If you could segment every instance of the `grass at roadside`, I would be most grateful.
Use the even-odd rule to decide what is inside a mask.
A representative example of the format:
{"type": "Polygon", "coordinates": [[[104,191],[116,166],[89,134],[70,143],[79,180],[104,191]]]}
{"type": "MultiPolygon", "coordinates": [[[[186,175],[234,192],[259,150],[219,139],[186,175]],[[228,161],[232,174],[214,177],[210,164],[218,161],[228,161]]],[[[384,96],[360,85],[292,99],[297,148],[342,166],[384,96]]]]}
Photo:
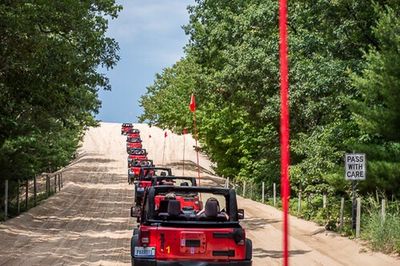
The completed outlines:
{"type": "MultiPolygon", "coordinates": [[[[374,197],[371,196],[362,198],[361,225],[360,235],[362,239],[366,240],[372,250],[379,251],[386,253],[393,253],[400,254],[400,204],[396,201],[387,201],[385,219],[382,218],[381,210],[382,206],[374,197]]],[[[315,196],[314,198],[302,201],[301,206],[301,212],[298,211],[298,199],[292,199],[290,203],[290,210],[291,214],[307,220],[310,220],[324,226],[328,230],[338,232],[345,236],[351,237],[355,237],[355,233],[352,227],[351,200],[347,198],[344,208],[343,225],[341,229],[339,225],[340,209],[340,198],[332,197],[328,197],[326,208],[322,208],[322,196],[315,196]]]]}
{"type": "MultiPolygon", "coordinates": [[[[386,213],[384,221],[381,215],[381,201],[372,196],[362,197],[361,214],[361,238],[367,241],[372,250],[388,253],[400,254],[400,202],[386,200],[386,213]]],[[[345,198],[343,214],[343,224],[340,228],[340,212],[341,198],[336,196],[327,196],[326,204],[326,208],[323,208],[323,195],[314,194],[314,195],[302,198],[299,212],[299,205],[298,198],[291,198],[290,203],[290,214],[306,220],[313,221],[323,226],[328,230],[337,232],[344,236],[355,238],[355,232],[352,228],[352,200],[348,197],[345,198]]],[[[246,197],[261,202],[260,191],[251,191],[251,185],[246,197]]],[[[266,197],[265,203],[269,205],[273,205],[273,201],[271,197],[266,197]]],[[[281,209],[281,202],[279,197],[276,198],[276,207],[281,209]]],[[[238,193],[242,194],[242,188],[238,187],[238,193]]]]}
{"type": "Polygon", "coordinates": [[[369,204],[370,208],[367,212],[364,219],[363,218],[364,224],[362,234],[362,238],[368,241],[372,249],[377,251],[381,251],[387,253],[395,253],[400,254],[400,215],[399,204],[393,203],[389,203],[387,209],[387,213],[384,220],[379,210],[379,206],[371,199],[368,199],[372,202],[369,204]]]}

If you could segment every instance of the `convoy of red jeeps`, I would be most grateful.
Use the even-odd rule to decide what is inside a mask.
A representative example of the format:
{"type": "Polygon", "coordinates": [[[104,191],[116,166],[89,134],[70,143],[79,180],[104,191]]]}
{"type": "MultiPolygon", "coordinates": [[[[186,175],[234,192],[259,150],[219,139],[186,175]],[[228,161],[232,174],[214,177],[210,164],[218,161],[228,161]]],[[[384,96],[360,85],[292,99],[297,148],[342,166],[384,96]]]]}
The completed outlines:
{"type": "Polygon", "coordinates": [[[133,235],[131,239],[131,257],[132,265],[180,265],[197,265],[201,266],[216,265],[252,265],[252,243],[246,236],[244,228],[240,225],[239,220],[244,218],[244,210],[237,207],[236,193],[233,189],[214,187],[198,187],[195,177],[185,177],[173,176],[171,168],[161,167],[156,167],[143,148],[139,130],[134,128],[131,123],[124,123],[121,128],[121,134],[127,135],[128,169],[128,184],[134,184],[135,201],[131,210],[131,216],[137,218],[137,227],[133,231],[133,235]]]}

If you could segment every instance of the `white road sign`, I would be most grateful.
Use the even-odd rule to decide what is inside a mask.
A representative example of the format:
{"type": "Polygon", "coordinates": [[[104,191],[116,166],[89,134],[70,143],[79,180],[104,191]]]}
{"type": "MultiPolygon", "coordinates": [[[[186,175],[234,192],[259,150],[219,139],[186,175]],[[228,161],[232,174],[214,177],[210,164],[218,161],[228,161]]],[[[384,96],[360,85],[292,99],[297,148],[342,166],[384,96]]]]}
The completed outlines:
{"type": "Polygon", "coordinates": [[[345,179],[348,180],[365,180],[366,178],[366,158],[365,154],[361,153],[355,153],[351,154],[346,154],[345,157],[345,179]]]}

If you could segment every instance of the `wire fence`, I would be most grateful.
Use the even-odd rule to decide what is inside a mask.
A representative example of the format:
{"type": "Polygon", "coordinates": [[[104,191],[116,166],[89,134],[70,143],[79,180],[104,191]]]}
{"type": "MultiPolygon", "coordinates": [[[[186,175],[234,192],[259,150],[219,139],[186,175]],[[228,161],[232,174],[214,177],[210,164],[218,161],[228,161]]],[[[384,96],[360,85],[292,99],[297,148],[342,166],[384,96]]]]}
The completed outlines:
{"type": "MultiPolygon", "coordinates": [[[[289,208],[290,214],[308,220],[312,220],[321,225],[324,225],[326,229],[355,235],[355,237],[359,237],[364,223],[372,214],[379,214],[383,222],[388,212],[398,214],[400,210],[400,203],[393,198],[389,200],[382,195],[363,197],[356,195],[345,195],[341,196],[316,193],[312,193],[302,194],[300,191],[297,196],[289,199],[289,208]]],[[[253,181],[230,182],[228,177],[224,187],[234,188],[239,196],[276,207],[276,208],[282,208],[279,188],[277,183],[268,184],[263,182],[259,183],[253,181]]]]}
{"type": "Polygon", "coordinates": [[[0,220],[6,220],[11,217],[17,216],[23,211],[25,211],[37,205],[41,201],[60,191],[63,187],[63,171],[59,171],[54,173],[44,173],[38,176],[36,176],[31,180],[3,180],[3,188],[0,194],[2,201],[0,212],[0,220]]]}

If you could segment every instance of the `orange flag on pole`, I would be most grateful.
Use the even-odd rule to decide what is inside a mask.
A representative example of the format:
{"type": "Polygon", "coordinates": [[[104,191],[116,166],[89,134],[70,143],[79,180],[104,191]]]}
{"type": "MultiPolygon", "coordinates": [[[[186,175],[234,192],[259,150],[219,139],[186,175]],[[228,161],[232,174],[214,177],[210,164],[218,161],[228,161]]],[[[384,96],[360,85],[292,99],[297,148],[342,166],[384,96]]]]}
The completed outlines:
{"type": "Polygon", "coordinates": [[[191,112],[195,112],[196,108],[195,95],[192,93],[190,102],[189,107],[189,108],[191,112]]]}

